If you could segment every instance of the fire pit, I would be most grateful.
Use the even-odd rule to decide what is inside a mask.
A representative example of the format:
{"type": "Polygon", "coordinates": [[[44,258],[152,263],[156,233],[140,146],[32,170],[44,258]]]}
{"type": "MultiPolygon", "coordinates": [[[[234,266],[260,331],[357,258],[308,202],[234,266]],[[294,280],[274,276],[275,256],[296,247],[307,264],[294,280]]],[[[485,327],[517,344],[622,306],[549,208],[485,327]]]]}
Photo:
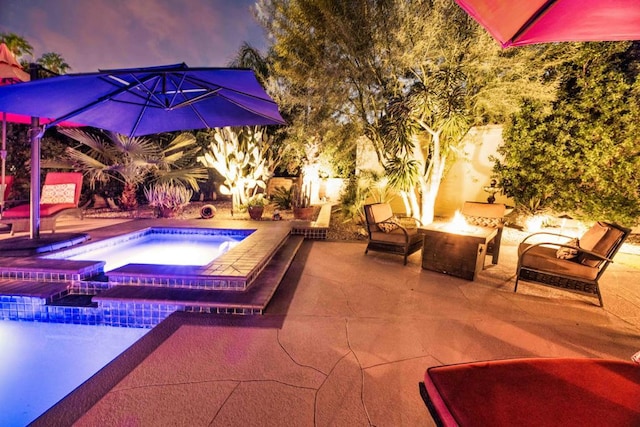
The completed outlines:
{"type": "Polygon", "coordinates": [[[463,216],[457,211],[454,220],[447,223],[435,223],[419,228],[419,232],[424,235],[422,255],[422,268],[447,274],[469,280],[475,280],[479,271],[483,270],[487,244],[497,235],[497,229],[470,225],[466,223],[463,216]]]}

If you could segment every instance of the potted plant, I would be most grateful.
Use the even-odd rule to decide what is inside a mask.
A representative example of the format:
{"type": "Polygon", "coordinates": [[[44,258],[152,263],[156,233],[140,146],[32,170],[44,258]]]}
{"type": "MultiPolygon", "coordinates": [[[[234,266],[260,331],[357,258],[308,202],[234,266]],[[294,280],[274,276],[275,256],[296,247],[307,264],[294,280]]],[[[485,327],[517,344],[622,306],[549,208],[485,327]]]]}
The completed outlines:
{"type": "Polygon", "coordinates": [[[192,190],[186,188],[180,184],[166,183],[156,183],[149,188],[145,188],[144,192],[150,206],[155,208],[157,217],[172,217],[182,210],[190,201],[193,194],[192,190]]]}
{"type": "Polygon", "coordinates": [[[304,220],[312,220],[314,216],[315,212],[315,208],[310,204],[310,198],[308,190],[306,187],[301,188],[295,183],[291,188],[292,192],[291,203],[293,210],[294,218],[304,220]]]}
{"type": "Polygon", "coordinates": [[[264,210],[265,206],[269,204],[269,200],[265,197],[263,193],[258,193],[248,198],[248,199],[245,205],[251,219],[256,220],[261,220],[264,210]]]}

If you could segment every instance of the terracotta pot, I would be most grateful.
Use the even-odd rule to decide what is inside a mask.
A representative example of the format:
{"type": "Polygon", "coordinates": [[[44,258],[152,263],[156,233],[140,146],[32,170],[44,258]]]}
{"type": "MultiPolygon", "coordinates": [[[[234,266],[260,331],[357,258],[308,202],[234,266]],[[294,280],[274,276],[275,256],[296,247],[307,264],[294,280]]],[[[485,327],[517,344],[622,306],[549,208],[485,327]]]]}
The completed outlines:
{"type": "Polygon", "coordinates": [[[214,217],[216,213],[216,207],[210,204],[207,204],[203,206],[202,207],[200,211],[201,218],[206,219],[210,219],[214,217]]]}
{"type": "Polygon", "coordinates": [[[264,207],[262,206],[249,206],[248,208],[248,212],[251,219],[256,220],[261,220],[263,212],[264,212],[264,207]]]}
{"type": "Polygon", "coordinates": [[[295,219],[306,220],[313,220],[315,213],[315,207],[311,206],[309,207],[301,207],[293,208],[293,214],[295,219]]]}

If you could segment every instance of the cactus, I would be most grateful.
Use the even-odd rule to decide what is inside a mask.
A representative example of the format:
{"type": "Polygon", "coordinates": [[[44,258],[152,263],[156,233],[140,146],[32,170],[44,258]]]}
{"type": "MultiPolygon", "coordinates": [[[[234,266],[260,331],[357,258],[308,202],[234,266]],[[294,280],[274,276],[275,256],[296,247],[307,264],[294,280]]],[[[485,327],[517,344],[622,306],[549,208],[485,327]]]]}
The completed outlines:
{"type": "Polygon", "coordinates": [[[298,184],[293,184],[292,189],[292,208],[304,208],[310,206],[310,199],[309,190],[306,185],[301,188],[298,184]]]}

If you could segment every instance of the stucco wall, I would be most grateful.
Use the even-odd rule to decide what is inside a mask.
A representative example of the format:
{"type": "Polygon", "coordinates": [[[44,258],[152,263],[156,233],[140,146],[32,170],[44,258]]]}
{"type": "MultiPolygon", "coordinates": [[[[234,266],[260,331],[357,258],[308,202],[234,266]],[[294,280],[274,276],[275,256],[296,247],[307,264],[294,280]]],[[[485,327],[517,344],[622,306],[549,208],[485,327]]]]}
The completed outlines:
{"type": "MultiPolygon", "coordinates": [[[[489,160],[490,155],[497,155],[497,148],[502,142],[502,127],[496,125],[474,128],[468,133],[464,140],[460,155],[450,166],[441,184],[435,207],[435,216],[452,217],[456,210],[461,208],[465,201],[486,201],[489,194],[483,191],[482,187],[490,185],[493,164],[489,160]]],[[[366,138],[362,138],[358,141],[357,170],[372,169],[382,172],[371,144],[366,138]]],[[[402,212],[404,208],[398,196],[392,202],[392,206],[395,212],[402,212]]],[[[513,206],[513,202],[500,194],[496,194],[496,202],[513,206]]]]}
{"type": "MultiPolygon", "coordinates": [[[[465,201],[487,201],[489,194],[483,191],[483,187],[490,185],[493,164],[488,157],[497,155],[497,149],[502,142],[502,126],[495,125],[473,128],[465,138],[461,154],[457,160],[452,163],[442,183],[436,200],[435,211],[436,216],[452,216],[456,210],[461,208],[465,201]]],[[[504,203],[508,205],[513,205],[512,201],[499,193],[495,195],[497,203],[504,203]]]]}

